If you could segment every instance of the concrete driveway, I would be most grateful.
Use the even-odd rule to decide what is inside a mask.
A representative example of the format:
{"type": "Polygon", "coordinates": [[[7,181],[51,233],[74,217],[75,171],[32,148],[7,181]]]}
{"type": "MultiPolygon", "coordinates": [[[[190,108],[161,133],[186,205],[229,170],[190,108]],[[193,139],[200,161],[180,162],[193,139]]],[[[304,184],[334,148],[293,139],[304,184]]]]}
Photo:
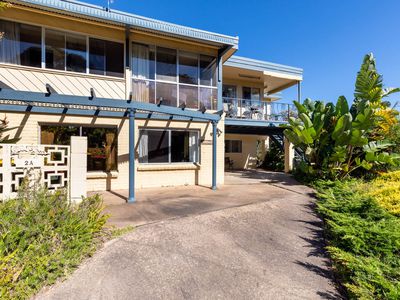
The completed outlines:
{"type": "Polygon", "coordinates": [[[324,255],[321,222],[313,211],[314,202],[309,189],[298,184],[290,177],[283,174],[263,172],[240,172],[227,174],[227,184],[215,193],[206,189],[195,188],[195,194],[189,194],[190,188],[172,189],[176,192],[173,197],[165,195],[174,193],[169,189],[158,189],[158,198],[149,199],[152,190],[138,195],[138,203],[134,205],[120,204],[116,198],[108,199],[109,209],[117,214],[110,220],[118,225],[140,224],[133,232],[107,243],[93,258],[87,260],[68,280],[42,292],[37,299],[336,299],[341,298],[334,285],[328,261],[324,255]],[[128,212],[121,213],[119,205],[123,205],[128,212]],[[131,218],[132,213],[136,213],[135,218],[131,218]]]}

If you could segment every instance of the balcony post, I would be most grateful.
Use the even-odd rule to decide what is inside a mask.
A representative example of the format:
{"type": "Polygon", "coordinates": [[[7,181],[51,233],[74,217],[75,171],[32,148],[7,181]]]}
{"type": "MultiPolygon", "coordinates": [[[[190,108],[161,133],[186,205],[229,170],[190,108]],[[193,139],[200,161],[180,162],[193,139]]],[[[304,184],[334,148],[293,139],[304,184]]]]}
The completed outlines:
{"type": "Polygon", "coordinates": [[[301,100],[301,81],[298,81],[297,86],[297,101],[300,102],[301,100]]]}
{"type": "Polygon", "coordinates": [[[215,109],[213,106],[213,109],[219,110],[223,109],[222,88],[223,90],[223,75],[222,73],[223,65],[222,61],[223,63],[222,57],[223,55],[224,54],[219,51],[217,59],[217,102],[217,106],[215,109]]]}
{"type": "Polygon", "coordinates": [[[212,150],[212,190],[216,190],[217,188],[217,124],[219,124],[215,121],[213,121],[212,124],[212,133],[213,137],[212,150]]]}
{"type": "Polygon", "coordinates": [[[131,78],[130,59],[130,26],[126,26],[125,31],[125,96],[127,100],[129,99],[131,92],[132,82],[131,78]]]}
{"type": "Polygon", "coordinates": [[[135,201],[135,110],[133,109],[129,109],[129,192],[128,203],[134,203],[135,201]]]}

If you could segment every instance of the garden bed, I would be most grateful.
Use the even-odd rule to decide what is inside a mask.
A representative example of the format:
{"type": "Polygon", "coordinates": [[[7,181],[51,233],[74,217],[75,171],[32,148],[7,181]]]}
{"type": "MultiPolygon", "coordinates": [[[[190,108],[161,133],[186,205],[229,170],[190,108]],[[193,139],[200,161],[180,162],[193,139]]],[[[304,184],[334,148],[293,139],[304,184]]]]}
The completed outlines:
{"type": "Polygon", "coordinates": [[[317,191],[320,199],[318,203],[318,211],[325,220],[326,234],[328,241],[327,249],[333,261],[335,271],[348,293],[349,298],[358,299],[400,299],[400,219],[397,211],[399,195],[398,191],[399,185],[398,177],[400,172],[394,172],[369,182],[356,179],[342,182],[338,181],[317,181],[313,184],[317,191]]]}

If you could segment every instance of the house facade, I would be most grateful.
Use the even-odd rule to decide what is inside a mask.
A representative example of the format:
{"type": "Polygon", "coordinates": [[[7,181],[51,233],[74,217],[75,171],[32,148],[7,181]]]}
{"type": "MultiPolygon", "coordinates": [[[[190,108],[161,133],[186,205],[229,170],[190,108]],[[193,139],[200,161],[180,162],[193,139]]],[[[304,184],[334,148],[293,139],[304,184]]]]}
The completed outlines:
{"type": "Polygon", "coordinates": [[[46,144],[69,145],[72,136],[83,136],[87,138],[87,158],[86,191],[93,191],[183,185],[217,186],[224,183],[224,172],[227,166],[237,169],[256,167],[255,157],[270,135],[281,132],[276,125],[286,121],[291,112],[289,105],[277,104],[280,91],[297,84],[302,81],[302,70],[290,67],[234,56],[238,48],[238,38],[177,25],[74,1],[32,0],[9,1],[11,6],[0,13],[0,112],[0,118],[6,117],[10,126],[18,126],[10,135],[19,138],[20,144],[46,144]]]}

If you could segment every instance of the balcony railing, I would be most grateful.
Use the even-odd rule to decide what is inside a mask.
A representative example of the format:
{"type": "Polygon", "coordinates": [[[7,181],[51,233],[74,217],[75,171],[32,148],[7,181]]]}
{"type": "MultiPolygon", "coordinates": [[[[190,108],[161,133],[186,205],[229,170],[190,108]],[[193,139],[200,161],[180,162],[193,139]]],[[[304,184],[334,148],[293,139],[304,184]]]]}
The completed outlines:
{"type": "Polygon", "coordinates": [[[256,100],[240,99],[236,98],[229,98],[223,97],[223,103],[224,111],[226,114],[226,118],[243,119],[248,119],[270,121],[287,122],[289,117],[297,117],[297,110],[293,104],[269,102],[262,101],[256,100]]]}

